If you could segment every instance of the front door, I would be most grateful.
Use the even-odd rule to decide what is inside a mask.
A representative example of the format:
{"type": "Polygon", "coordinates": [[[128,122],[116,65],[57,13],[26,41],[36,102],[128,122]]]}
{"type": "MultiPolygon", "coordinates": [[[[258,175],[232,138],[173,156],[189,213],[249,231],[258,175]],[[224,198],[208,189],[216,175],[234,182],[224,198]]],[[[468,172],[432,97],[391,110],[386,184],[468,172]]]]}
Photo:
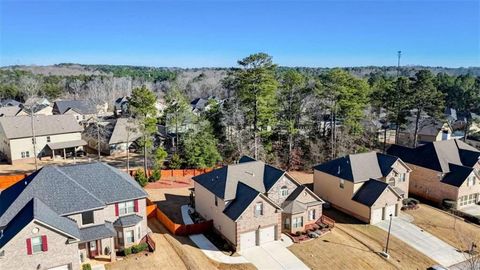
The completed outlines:
{"type": "Polygon", "coordinates": [[[90,258],[94,258],[94,257],[98,256],[98,248],[97,241],[92,241],[88,243],[89,252],[90,258]]]}

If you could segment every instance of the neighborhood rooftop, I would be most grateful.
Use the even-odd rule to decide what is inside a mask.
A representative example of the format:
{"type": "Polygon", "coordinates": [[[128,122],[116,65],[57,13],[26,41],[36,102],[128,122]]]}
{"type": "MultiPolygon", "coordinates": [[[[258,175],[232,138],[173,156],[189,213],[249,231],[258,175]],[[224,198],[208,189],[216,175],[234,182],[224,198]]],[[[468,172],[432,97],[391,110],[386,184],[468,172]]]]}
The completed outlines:
{"type": "Polygon", "coordinates": [[[388,175],[392,169],[392,165],[399,159],[396,157],[374,152],[369,152],[367,153],[353,154],[333,160],[315,166],[314,169],[355,183],[367,181],[372,178],[377,179],[388,175]]]}
{"type": "Polygon", "coordinates": [[[70,109],[72,109],[77,112],[83,114],[93,114],[97,113],[95,108],[92,104],[85,100],[60,100],[62,101],[57,101],[55,102],[55,106],[59,113],[63,114],[70,109]]]}
{"type": "MultiPolygon", "coordinates": [[[[75,119],[73,115],[38,115],[34,117],[35,132],[36,136],[41,136],[77,132],[81,132],[83,129],[75,119]]],[[[0,117],[0,126],[3,130],[7,139],[23,138],[32,137],[31,120],[31,116],[16,116],[14,117],[0,117]]]]}

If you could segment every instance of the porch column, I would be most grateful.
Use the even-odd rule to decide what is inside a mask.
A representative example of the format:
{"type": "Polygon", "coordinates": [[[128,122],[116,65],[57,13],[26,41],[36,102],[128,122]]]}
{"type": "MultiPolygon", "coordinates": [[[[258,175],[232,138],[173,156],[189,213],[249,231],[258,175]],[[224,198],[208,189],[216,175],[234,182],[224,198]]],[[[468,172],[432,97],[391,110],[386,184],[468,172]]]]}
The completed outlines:
{"type": "Polygon", "coordinates": [[[64,156],[63,156],[66,161],[66,148],[63,148],[63,150],[64,156]]]}

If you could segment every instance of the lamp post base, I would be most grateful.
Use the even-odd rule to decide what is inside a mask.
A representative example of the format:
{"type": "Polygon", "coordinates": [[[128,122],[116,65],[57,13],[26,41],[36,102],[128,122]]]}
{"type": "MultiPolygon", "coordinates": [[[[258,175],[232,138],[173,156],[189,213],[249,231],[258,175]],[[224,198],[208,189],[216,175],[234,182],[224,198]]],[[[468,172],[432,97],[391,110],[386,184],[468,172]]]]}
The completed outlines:
{"type": "Polygon", "coordinates": [[[389,257],[391,256],[387,253],[383,251],[379,253],[381,256],[387,259],[391,258],[389,257]]]}

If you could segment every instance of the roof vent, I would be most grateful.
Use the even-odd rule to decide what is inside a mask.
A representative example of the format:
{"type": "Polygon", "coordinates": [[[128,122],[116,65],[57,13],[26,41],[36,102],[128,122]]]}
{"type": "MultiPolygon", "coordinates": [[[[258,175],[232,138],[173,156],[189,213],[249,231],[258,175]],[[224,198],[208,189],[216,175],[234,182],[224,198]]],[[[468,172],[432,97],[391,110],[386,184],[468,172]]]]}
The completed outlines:
{"type": "Polygon", "coordinates": [[[338,168],[337,174],[339,175],[341,172],[341,167],[339,165],[338,168]]]}
{"type": "Polygon", "coordinates": [[[248,175],[254,176],[254,173],[249,171],[245,171],[246,174],[250,174],[248,175]]]}

